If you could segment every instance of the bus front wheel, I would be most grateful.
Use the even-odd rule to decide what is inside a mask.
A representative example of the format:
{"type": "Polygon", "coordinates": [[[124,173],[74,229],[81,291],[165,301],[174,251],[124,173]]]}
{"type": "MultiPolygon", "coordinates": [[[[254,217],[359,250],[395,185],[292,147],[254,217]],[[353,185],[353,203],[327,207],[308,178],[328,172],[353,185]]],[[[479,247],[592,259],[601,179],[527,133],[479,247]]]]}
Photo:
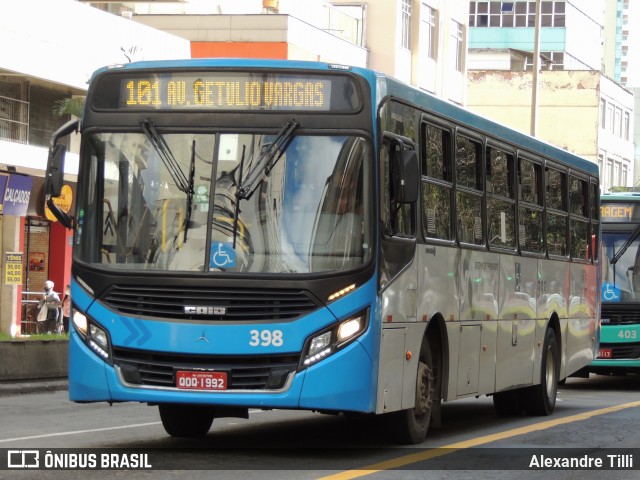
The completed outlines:
{"type": "Polygon", "coordinates": [[[527,414],[532,415],[544,416],[549,415],[553,412],[555,406],[557,394],[560,362],[558,346],[555,331],[551,328],[546,329],[541,361],[541,371],[540,384],[530,387],[530,389],[525,397],[525,410],[527,414]]]}
{"type": "Polygon", "coordinates": [[[214,415],[215,411],[213,407],[193,405],[173,404],[160,404],[158,406],[161,420],[166,433],[174,437],[185,437],[192,438],[205,436],[208,432],[214,419],[214,415]]]}
{"type": "Polygon", "coordinates": [[[416,380],[416,398],[414,408],[394,412],[386,415],[389,421],[389,426],[392,431],[396,441],[402,444],[416,444],[424,441],[429,427],[434,399],[434,370],[432,357],[430,347],[425,339],[421,348],[416,380]]]}

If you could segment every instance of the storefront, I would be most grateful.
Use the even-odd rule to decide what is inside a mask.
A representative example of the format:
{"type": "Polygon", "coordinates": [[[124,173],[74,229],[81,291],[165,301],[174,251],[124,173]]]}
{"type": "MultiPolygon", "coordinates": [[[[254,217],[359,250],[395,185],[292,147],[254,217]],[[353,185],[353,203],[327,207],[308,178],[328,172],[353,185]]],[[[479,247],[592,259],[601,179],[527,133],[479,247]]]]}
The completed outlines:
{"type": "MultiPolygon", "coordinates": [[[[2,284],[0,288],[0,332],[14,336],[37,331],[35,308],[43,290],[44,282],[49,279],[55,283],[54,290],[61,293],[70,281],[72,233],[57,222],[45,206],[44,189],[44,181],[42,177],[11,173],[0,175],[0,214],[0,251],[2,255],[2,284]]],[[[65,194],[56,200],[60,208],[68,212],[72,210],[75,187],[75,183],[67,183],[63,190],[65,194]]]]}

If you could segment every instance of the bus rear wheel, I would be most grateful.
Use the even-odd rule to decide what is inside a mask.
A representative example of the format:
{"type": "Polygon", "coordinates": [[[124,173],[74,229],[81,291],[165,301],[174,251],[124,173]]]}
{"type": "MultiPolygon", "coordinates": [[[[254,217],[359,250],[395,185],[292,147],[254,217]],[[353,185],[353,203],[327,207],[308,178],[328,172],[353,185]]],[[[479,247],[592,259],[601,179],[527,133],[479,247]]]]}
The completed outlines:
{"type": "Polygon", "coordinates": [[[392,431],[394,438],[398,443],[405,444],[417,444],[424,441],[429,427],[434,399],[434,385],[433,362],[430,348],[427,341],[424,341],[421,350],[416,379],[416,396],[414,408],[404,410],[388,414],[389,426],[392,431]]]}
{"type": "Polygon", "coordinates": [[[556,400],[558,387],[560,362],[559,355],[559,350],[556,338],[555,331],[551,328],[546,329],[541,361],[541,371],[540,384],[530,387],[526,395],[524,395],[525,403],[524,405],[526,413],[530,415],[545,416],[549,415],[554,411],[556,400]]]}
{"type": "Polygon", "coordinates": [[[160,404],[158,406],[161,420],[166,433],[174,437],[182,437],[193,438],[205,436],[208,432],[214,419],[214,415],[215,411],[213,407],[195,405],[173,404],[160,404]]]}

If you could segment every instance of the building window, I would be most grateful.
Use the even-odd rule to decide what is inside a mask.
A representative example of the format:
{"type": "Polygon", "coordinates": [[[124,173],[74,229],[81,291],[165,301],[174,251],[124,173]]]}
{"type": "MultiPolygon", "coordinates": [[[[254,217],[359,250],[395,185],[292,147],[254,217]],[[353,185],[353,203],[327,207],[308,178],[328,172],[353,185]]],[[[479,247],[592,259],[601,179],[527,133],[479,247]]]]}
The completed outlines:
{"type": "Polygon", "coordinates": [[[409,50],[410,50],[411,40],[411,0],[402,0],[402,33],[401,46],[409,50]]]}
{"type": "Polygon", "coordinates": [[[454,63],[456,71],[463,72],[463,46],[464,42],[463,31],[463,25],[459,23],[454,20],[452,20],[451,26],[452,30],[451,35],[452,43],[452,47],[454,51],[454,63]]]}
{"type": "Polygon", "coordinates": [[[600,128],[605,130],[606,126],[606,113],[607,103],[605,99],[600,99],[600,128]]]}
{"type": "Polygon", "coordinates": [[[617,107],[615,109],[614,118],[614,122],[612,127],[612,133],[616,136],[621,137],[622,127],[622,112],[621,108],[617,107]]]}
{"type": "MultiPolygon", "coordinates": [[[[469,5],[469,27],[519,27],[523,28],[535,26],[536,6],[536,1],[516,1],[512,2],[492,1],[471,1],[469,5]]],[[[541,26],[549,28],[565,28],[565,0],[555,0],[541,2],[541,26]]]]}
{"type": "Polygon", "coordinates": [[[10,77],[0,76],[0,139],[26,144],[28,141],[28,129],[29,107],[28,97],[29,87],[28,83],[19,79],[15,79],[10,77]]]}
{"type": "Polygon", "coordinates": [[[623,127],[623,138],[628,141],[630,138],[630,113],[627,111],[624,112],[623,127]]]}
{"type": "Polygon", "coordinates": [[[421,40],[421,50],[427,58],[436,60],[437,56],[437,45],[436,28],[437,22],[436,17],[437,11],[422,2],[420,42],[421,40]]]}

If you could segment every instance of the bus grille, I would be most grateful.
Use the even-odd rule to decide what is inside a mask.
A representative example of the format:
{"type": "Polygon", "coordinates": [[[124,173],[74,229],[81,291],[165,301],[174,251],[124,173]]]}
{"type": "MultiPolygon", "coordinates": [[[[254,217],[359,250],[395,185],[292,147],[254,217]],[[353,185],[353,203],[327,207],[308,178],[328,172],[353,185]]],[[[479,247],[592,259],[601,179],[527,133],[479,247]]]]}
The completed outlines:
{"type": "Polygon", "coordinates": [[[625,344],[609,343],[600,343],[600,349],[612,349],[612,359],[640,359],[640,343],[629,343],[625,344]]]}
{"type": "Polygon", "coordinates": [[[299,355],[251,356],[201,356],[182,354],[172,354],[141,352],[133,350],[113,348],[114,365],[120,368],[123,378],[128,384],[152,387],[176,388],[175,372],[182,370],[213,370],[227,373],[228,390],[279,390],[285,386],[288,376],[298,368],[299,355]]]}
{"type": "Polygon", "coordinates": [[[628,307],[624,309],[617,309],[606,306],[603,305],[601,309],[601,317],[603,325],[627,325],[640,324],[640,309],[635,308],[631,309],[628,307]]]}
{"type": "Polygon", "coordinates": [[[102,299],[108,307],[124,315],[179,320],[222,321],[250,321],[294,319],[319,308],[321,306],[307,291],[295,290],[189,287],[141,287],[116,285],[110,289],[102,299]],[[193,313],[194,307],[198,307],[198,313],[193,313]]]}

